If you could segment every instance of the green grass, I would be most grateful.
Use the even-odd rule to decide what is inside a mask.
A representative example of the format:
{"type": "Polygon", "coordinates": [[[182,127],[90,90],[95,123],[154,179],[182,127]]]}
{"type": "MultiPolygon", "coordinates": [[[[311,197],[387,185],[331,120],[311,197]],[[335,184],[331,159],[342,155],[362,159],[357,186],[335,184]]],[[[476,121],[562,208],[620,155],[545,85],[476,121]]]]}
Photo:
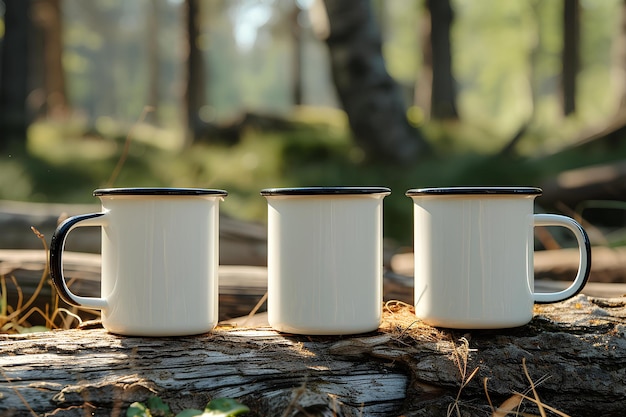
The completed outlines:
{"type": "MultiPolygon", "coordinates": [[[[494,156],[505,141],[477,128],[462,123],[446,124],[432,123],[421,127],[435,150],[435,154],[417,161],[413,166],[393,166],[364,161],[363,154],[351,139],[343,113],[334,111],[320,112],[304,110],[294,115],[292,129],[280,132],[248,128],[241,131],[239,141],[235,144],[199,142],[183,147],[180,132],[157,129],[148,125],[138,125],[133,128],[128,156],[113,186],[164,186],[221,188],[230,192],[222,207],[223,211],[236,218],[265,222],[266,202],[259,194],[260,189],[270,187],[326,185],[377,185],[391,187],[392,193],[385,201],[385,235],[407,245],[411,240],[411,201],[403,195],[406,189],[425,186],[472,185],[539,185],[545,179],[565,169],[626,157],[626,145],[610,150],[601,146],[590,149],[579,149],[544,158],[494,156]]],[[[120,126],[105,118],[92,127],[77,122],[53,123],[48,122],[31,125],[25,151],[10,152],[0,155],[0,199],[40,202],[83,203],[97,203],[91,192],[96,188],[106,186],[124,148],[127,133],[132,126],[120,126]]],[[[526,143],[538,143],[532,138],[526,143]]]]}

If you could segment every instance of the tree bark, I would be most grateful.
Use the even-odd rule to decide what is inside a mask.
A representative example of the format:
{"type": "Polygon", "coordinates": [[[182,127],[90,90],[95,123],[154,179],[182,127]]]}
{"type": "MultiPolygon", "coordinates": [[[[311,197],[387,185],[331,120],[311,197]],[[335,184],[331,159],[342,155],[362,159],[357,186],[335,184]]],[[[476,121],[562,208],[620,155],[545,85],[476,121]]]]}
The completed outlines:
{"type": "Polygon", "coordinates": [[[325,40],[329,49],[333,79],[340,100],[347,114],[351,128],[356,140],[370,159],[403,163],[414,163],[419,156],[426,152],[427,146],[420,132],[410,125],[406,117],[406,107],[399,87],[386,71],[381,45],[381,34],[374,18],[370,0],[324,0],[330,29],[325,40]]]}
{"type": "Polygon", "coordinates": [[[202,408],[210,398],[234,397],[251,408],[250,416],[286,415],[399,416],[491,415],[494,407],[540,415],[538,408],[532,401],[514,396],[518,392],[539,400],[542,404],[574,416],[622,416],[626,394],[626,299],[597,299],[579,295],[570,301],[536,308],[534,321],[524,327],[507,330],[457,332],[429,327],[417,320],[410,308],[391,303],[384,308],[384,320],[378,332],[350,337],[306,337],[278,333],[266,327],[244,328],[221,326],[209,334],[179,338],[134,338],[111,335],[100,329],[71,330],[27,335],[0,335],[0,414],[17,417],[30,415],[81,416],[90,413],[95,416],[123,415],[130,403],[158,395],[176,411],[186,408],[202,408]]]}

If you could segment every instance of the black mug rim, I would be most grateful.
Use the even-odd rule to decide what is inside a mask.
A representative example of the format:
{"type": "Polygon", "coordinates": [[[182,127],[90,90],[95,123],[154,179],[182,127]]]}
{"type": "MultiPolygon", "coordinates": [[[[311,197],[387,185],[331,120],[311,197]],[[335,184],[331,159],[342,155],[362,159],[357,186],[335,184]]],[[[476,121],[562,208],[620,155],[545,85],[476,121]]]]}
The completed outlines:
{"type": "Polygon", "coordinates": [[[537,196],[543,193],[542,189],[537,187],[523,186],[459,186],[457,187],[433,187],[410,189],[406,191],[405,195],[410,197],[417,196],[429,196],[452,195],[526,195],[524,196],[533,195],[537,196]]]}
{"type": "Polygon", "coordinates": [[[227,191],[219,189],[187,188],[165,187],[125,187],[121,188],[104,188],[94,190],[93,195],[97,197],[102,196],[198,196],[207,195],[224,197],[228,195],[227,191]]]}
{"type": "Polygon", "coordinates": [[[364,187],[354,186],[317,186],[315,187],[301,187],[279,188],[269,188],[261,190],[260,193],[263,196],[304,196],[327,195],[362,195],[381,194],[388,195],[391,193],[391,189],[386,187],[372,187],[368,186],[364,187]]]}

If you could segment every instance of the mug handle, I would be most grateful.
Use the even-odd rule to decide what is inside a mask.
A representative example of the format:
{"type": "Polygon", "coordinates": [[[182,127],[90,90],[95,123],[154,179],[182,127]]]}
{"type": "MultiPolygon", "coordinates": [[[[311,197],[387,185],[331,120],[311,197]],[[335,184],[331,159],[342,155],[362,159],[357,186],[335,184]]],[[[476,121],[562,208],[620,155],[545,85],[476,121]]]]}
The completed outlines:
{"type": "Polygon", "coordinates": [[[94,213],[70,217],[58,226],[51,240],[49,261],[50,265],[50,276],[60,298],[67,303],[71,305],[93,309],[103,309],[109,306],[105,298],[85,297],[78,296],[72,293],[67,286],[63,272],[62,256],[67,236],[75,227],[88,226],[102,226],[106,225],[106,213],[94,213]]]}
{"type": "Polygon", "coordinates": [[[580,224],[573,219],[567,216],[552,214],[534,214],[534,226],[560,226],[569,229],[575,236],[577,240],[579,249],[579,265],[576,277],[571,285],[567,288],[559,292],[549,293],[533,293],[534,299],[536,303],[550,303],[563,301],[574,296],[580,292],[586,284],[589,277],[591,266],[591,245],[587,234],[580,224]]]}

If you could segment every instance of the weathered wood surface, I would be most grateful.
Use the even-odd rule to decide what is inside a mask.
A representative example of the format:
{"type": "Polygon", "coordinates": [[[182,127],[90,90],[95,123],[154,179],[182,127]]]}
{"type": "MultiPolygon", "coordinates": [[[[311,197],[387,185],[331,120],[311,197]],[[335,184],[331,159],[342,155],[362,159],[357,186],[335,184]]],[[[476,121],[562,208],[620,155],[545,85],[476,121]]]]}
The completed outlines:
{"type": "MultiPolygon", "coordinates": [[[[573,416],[623,416],[626,403],[626,299],[596,299],[580,295],[570,301],[536,309],[536,317],[529,325],[512,330],[458,332],[431,328],[418,322],[407,308],[396,305],[384,310],[384,322],[378,332],[350,337],[307,337],[279,334],[268,328],[236,328],[220,327],[210,334],[180,338],[133,338],[111,335],[100,329],[59,331],[41,334],[0,336],[0,416],[52,415],[61,416],[122,416],[131,402],[159,395],[177,411],[187,407],[201,408],[211,398],[224,396],[238,399],[252,408],[251,416],[291,416],[306,409],[311,415],[366,416],[444,416],[455,403],[461,415],[492,415],[485,388],[494,407],[501,405],[517,391],[534,397],[524,371],[523,360],[542,403],[573,416]]],[[[538,415],[540,411],[528,400],[523,400],[520,410],[538,415]]]]}

